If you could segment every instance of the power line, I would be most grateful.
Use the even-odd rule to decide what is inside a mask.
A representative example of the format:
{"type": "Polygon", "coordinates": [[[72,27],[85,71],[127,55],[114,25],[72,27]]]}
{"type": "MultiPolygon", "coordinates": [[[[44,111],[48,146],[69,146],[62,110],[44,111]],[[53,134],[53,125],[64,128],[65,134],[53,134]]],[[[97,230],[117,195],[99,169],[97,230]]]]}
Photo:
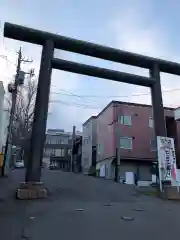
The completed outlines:
{"type": "Polygon", "coordinates": [[[0,55],[0,57],[7,61],[9,63],[15,66],[16,68],[16,64],[10,61],[6,55],[0,55]]]}
{"type": "Polygon", "coordinates": [[[99,109],[103,107],[97,107],[89,105],[84,104],[72,103],[68,102],[70,103],[68,103],[64,101],[58,100],[50,100],[49,103],[59,103],[67,106],[74,107],[78,107],[92,109],[99,109]]]}
{"type": "MultiPolygon", "coordinates": [[[[83,97],[70,91],[65,90],[60,88],[59,90],[65,92],[69,93],[68,94],[67,96],[71,96],[75,97],[79,99],[80,97],[80,99],[83,97]]],[[[91,103],[89,101],[85,100],[84,101],[84,102],[89,103],[91,103]]],[[[58,87],[55,85],[51,84],[52,87],[58,87]]],[[[52,93],[52,92],[51,91],[51,93],[52,93]]],[[[64,93],[64,95],[65,95],[65,94],[64,93]]]]}
{"type": "MultiPolygon", "coordinates": [[[[71,107],[75,107],[89,109],[99,110],[104,108],[105,106],[101,105],[96,106],[84,104],[80,104],[72,102],[67,102],[59,100],[52,100],[48,102],[51,103],[57,103],[65,105],[71,107]]],[[[175,106],[172,104],[166,106],[174,108],[179,107],[177,106],[179,105],[175,106]]],[[[109,103],[105,104],[107,105],[109,103]]]]}
{"type": "MultiPolygon", "coordinates": [[[[64,89],[59,88],[60,91],[67,92],[66,94],[64,93],[51,91],[51,94],[63,95],[67,96],[71,96],[71,97],[75,96],[79,98],[122,98],[134,96],[141,96],[150,95],[150,92],[148,93],[130,94],[132,95],[107,95],[103,96],[97,95],[80,95],[76,94],[64,89]]],[[[175,88],[173,89],[163,90],[162,93],[170,93],[176,91],[180,91],[180,88],[175,88]]],[[[53,87],[57,87],[58,86],[52,85],[53,87]]]]}

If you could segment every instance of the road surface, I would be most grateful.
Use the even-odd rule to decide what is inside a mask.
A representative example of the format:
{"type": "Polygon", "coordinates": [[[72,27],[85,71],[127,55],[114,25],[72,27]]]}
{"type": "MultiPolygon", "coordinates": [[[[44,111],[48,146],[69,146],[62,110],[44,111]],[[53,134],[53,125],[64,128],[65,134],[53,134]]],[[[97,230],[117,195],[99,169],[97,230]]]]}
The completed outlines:
{"type": "Polygon", "coordinates": [[[4,199],[0,201],[0,240],[20,239],[41,240],[57,239],[66,240],[72,239],[85,240],[102,240],[124,239],[153,240],[159,239],[168,240],[180,234],[179,219],[180,221],[180,203],[165,201],[156,198],[136,194],[134,189],[130,186],[117,184],[110,181],[96,178],[57,171],[53,171],[43,170],[43,179],[49,190],[49,198],[45,200],[25,201],[13,200],[13,190],[18,183],[23,177],[23,171],[17,170],[12,174],[9,192],[4,199]]]}

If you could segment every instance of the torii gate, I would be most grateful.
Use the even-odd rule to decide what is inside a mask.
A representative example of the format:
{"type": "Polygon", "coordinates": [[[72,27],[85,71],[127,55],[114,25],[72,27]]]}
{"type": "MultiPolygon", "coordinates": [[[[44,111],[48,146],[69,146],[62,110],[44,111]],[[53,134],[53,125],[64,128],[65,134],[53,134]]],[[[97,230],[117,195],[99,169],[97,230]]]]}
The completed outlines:
{"type": "Polygon", "coordinates": [[[40,164],[43,151],[45,136],[47,117],[51,77],[52,68],[71,72],[96,77],[143,86],[150,87],[151,89],[153,112],[155,135],[158,136],[167,136],[164,113],[160,80],[160,72],[170,73],[171,74],[180,75],[180,64],[176,63],[132,53],[109,47],[102,46],[97,44],[91,43],[54,34],[5,22],[4,30],[4,37],[6,37],[43,46],[42,53],[39,77],[33,124],[31,141],[30,145],[29,166],[27,170],[27,181],[34,182],[40,182],[41,170],[40,164]],[[134,66],[149,69],[150,77],[145,77],[97,67],[65,60],[54,58],[53,54],[55,48],[102,59],[134,66]]]}

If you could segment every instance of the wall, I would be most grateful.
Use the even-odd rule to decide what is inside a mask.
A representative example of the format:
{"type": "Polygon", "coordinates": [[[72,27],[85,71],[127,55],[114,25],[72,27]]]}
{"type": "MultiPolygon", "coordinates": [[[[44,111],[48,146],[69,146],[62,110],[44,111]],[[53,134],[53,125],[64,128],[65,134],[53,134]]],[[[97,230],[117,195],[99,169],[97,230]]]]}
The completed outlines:
{"type": "Polygon", "coordinates": [[[82,170],[84,173],[88,173],[88,171],[92,164],[92,147],[96,145],[96,118],[94,117],[92,117],[86,121],[83,125],[83,129],[82,144],[82,170]]]}
{"type": "Polygon", "coordinates": [[[177,167],[180,168],[180,121],[176,121],[176,125],[177,133],[175,145],[176,147],[176,157],[177,167]]]}
{"type": "Polygon", "coordinates": [[[111,158],[115,156],[115,147],[114,140],[115,142],[114,126],[113,122],[114,118],[114,109],[113,104],[109,104],[99,115],[97,118],[97,162],[106,159],[111,158]]]}
{"type": "MultiPolygon", "coordinates": [[[[152,117],[152,108],[151,106],[131,104],[126,103],[128,104],[118,104],[117,111],[117,115],[131,116],[132,120],[132,124],[133,125],[129,126],[124,125],[119,122],[118,124],[118,128],[120,132],[120,136],[123,137],[132,137],[132,142],[133,148],[132,150],[122,149],[121,150],[121,158],[126,159],[150,160],[152,160],[156,158],[156,151],[153,151],[151,145],[151,140],[155,139],[155,135],[153,127],[149,127],[149,117],[152,117]]],[[[168,109],[165,109],[165,116],[173,116],[173,111],[168,109]]]]}
{"type": "Polygon", "coordinates": [[[97,122],[96,118],[93,118],[92,121],[92,146],[96,146],[97,142],[97,122]]]}
{"type": "Polygon", "coordinates": [[[96,170],[99,170],[99,175],[100,177],[104,177],[106,179],[114,179],[114,172],[115,174],[114,169],[115,171],[114,166],[112,163],[109,159],[104,160],[99,162],[97,162],[96,166],[96,170]],[[103,168],[103,171],[100,171],[102,170],[103,168]],[[103,175],[102,173],[103,172],[103,175]]]}
{"type": "Polygon", "coordinates": [[[9,110],[5,109],[4,108],[2,123],[2,133],[3,131],[2,138],[2,145],[5,146],[7,137],[8,131],[9,122],[10,114],[9,110]]]}
{"type": "Polygon", "coordinates": [[[2,151],[2,147],[4,143],[3,140],[4,142],[4,98],[5,92],[4,87],[2,82],[0,80],[0,151],[2,151]]]}

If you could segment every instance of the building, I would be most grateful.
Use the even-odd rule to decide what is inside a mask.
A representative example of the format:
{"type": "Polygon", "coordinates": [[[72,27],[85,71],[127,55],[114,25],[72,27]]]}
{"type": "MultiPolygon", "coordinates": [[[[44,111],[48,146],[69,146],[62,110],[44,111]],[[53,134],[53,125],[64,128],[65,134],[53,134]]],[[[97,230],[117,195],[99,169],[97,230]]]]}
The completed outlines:
{"type": "Polygon", "coordinates": [[[83,125],[83,129],[82,148],[82,172],[86,174],[88,174],[91,167],[96,166],[96,147],[97,143],[96,142],[97,130],[96,126],[97,126],[96,116],[91,116],[83,125]]]}
{"type": "MultiPolygon", "coordinates": [[[[46,139],[44,147],[44,151],[43,162],[46,166],[49,166],[50,163],[55,165],[61,169],[66,170],[64,171],[69,171],[70,169],[71,152],[72,146],[72,133],[68,132],[63,131],[65,130],[59,129],[48,129],[46,135],[46,139]]],[[[81,133],[77,132],[76,134],[77,136],[81,133]]]]}
{"type": "MultiPolygon", "coordinates": [[[[99,173],[110,179],[114,178],[116,151],[117,144],[120,144],[120,177],[125,178],[126,172],[133,172],[137,174],[139,180],[146,181],[150,181],[152,178],[151,170],[153,161],[157,161],[156,154],[156,146],[155,135],[153,125],[152,106],[140,104],[112,101],[100,112],[96,119],[97,123],[97,155],[96,168],[99,173]]],[[[174,120],[174,109],[170,108],[164,108],[166,120],[167,133],[168,137],[173,137],[175,140],[177,163],[180,164],[179,153],[180,153],[178,144],[180,135],[180,124],[174,120]]]]}
{"type": "Polygon", "coordinates": [[[4,82],[0,81],[0,152],[2,152],[2,150],[4,143],[4,125],[5,125],[4,121],[4,117],[5,113],[4,110],[4,98],[5,92],[4,88],[3,83],[4,82]]]}
{"type": "Polygon", "coordinates": [[[10,115],[10,111],[8,109],[4,109],[2,120],[2,147],[4,150],[6,143],[8,131],[9,121],[10,115]]]}
{"type": "Polygon", "coordinates": [[[73,150],[74,157],[73,168],[73,172],[81,172],[82,170],[82,166],[81,162],[82,156],[82,136],[78,136],[77,138],[76,136],[76,139],[74,143],[73,150]]]}

